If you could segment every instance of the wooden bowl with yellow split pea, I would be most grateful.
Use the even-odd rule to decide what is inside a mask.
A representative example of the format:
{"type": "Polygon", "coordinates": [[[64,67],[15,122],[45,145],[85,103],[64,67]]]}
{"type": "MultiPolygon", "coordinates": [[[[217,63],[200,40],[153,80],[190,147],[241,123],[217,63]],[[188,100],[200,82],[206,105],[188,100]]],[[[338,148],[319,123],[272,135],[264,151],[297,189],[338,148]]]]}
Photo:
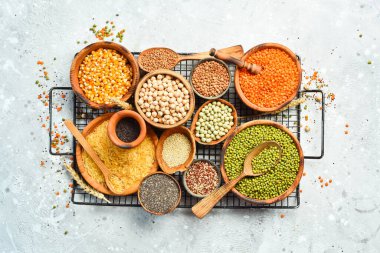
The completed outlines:
{"type": "Polygon", "coordinates": [[[134,94],[135,88],[139,80],[140,76],[139,68],[136,60],[130,51],[121,45],[116,43],[105,41],[104,41],[91,44],[82,49],[75,57],[70,68],[70,80],[73,91],[79,98],[91,107],[95,109],[108,109],[114,107],[115,104],[103,102],[101,103],[94,101],[103,95],[105,101],[109,97],[115,97],[119,98],[123,101],[127,100],[134,94]],[[83,64],[87,56],[92,56],[94,62],[105,62],[107,66],[101,67],[97,70],[90,68],[87,69],[83,64]],[[103,53],[99,52],[95,58],[94,53],[101,49],[117,51],[112,57],[108,57],[103,53]],[[81,75],[80,71],[97,72],[91,76],[82,76],[82,80],[78,80],[81,75]],[[117,72],[119,74],[119,78],[111,78],[110,74],[104,75],[103,72],[116,72],[111,75],[115,76],[117,72]],[[128,72],[130,68],[133,75],[128,77],[128,72]],[[126,63],[122,63],[121,56],[122,56],[126,63]],[[108,87],[106,83],[109,83],[108,87]]]}

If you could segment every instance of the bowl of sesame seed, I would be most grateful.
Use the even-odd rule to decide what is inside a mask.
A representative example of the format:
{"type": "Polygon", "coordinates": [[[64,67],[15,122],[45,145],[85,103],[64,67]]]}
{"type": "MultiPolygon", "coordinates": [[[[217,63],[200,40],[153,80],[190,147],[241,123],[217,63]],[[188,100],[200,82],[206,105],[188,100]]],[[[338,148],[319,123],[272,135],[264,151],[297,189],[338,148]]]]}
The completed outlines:
{"type": "Polygon", "coordinates": [[[104,41],[91,44],[81,50],[75,57],[72,63],[70,71],[70,80],[72,88],[76,95],[83,101],[91,107],[95,109],[108,109],[116,106],[109,99],[116,98],[126,102],[134,93],[135,88],[138,82],[140,75],[137,62],[132,53],[124,47],[116,43],[104,41]]]}

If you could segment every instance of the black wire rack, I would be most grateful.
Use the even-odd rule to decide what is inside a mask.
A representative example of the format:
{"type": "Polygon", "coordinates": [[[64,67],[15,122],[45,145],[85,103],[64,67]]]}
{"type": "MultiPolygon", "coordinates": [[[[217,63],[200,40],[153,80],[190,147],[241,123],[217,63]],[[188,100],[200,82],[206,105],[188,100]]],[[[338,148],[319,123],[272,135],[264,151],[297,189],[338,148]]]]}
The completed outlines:
{"type": "MultiPolygon", "coordinates": [[[[238,114],[238,125],[252,120],[263,119],[271,120],[279,123],[287,127],[300,141],[301,137],[300,125],[301,115],[301,109],[300,105],[288,109],[277,114],[269,114],[265,115],[259,114],[242,103],[235,90],[233,80],[229,89],[229,90],[222,98],[227,100],[235,106],[238,114]]],[[[49,105],[50,119],[50,129],[53,129],[54,122],[53,111],[54,100],[57,95],[63,92],[70,93],[73,97],[73,102],[72,107],[74,124],[81,130],[93,119],[107,112],[113,112],[120,109],[100,110],[96,110],[89,107],[74,94],[70,87],[55,87],[50,90],[49,95],[50,101],[49,105]]],[[[243,201],[232,193],[228,193],[214,208],[269,208],[286,209],[297,208],[300,204],[300,195],[299,186],[286,199],[272,204],[255,204],[243,201]]],[[[73,204],[86,205],[117,206],[125,206],[136,207],[140,206],[137,196],[137,194],[126,196],[106,196],[111,203],[108,203],[87,193],[74,181],[73,185],[72,200],[73,204]]],[[[212,146],[197,145],[196,159],[208,159],[214,162],[219,168],[220,164],[221,150],[223,143],[212,146]]],[[[307,91],[299,91],[298,98],[304,93],[320,93],[322,98],[321,119],[320,154],[316,156],[305,156],[305,159],[319,159],[323,157],[324,151],[324,107],[325,105],[323,93],[319,90],[311,90],[307,91]]],[[[197,203],[200,199],[194,197],[187,193],[182,184],[182,173],[178,172],[173,175],[179,182],[182,188],[182,197],[178,208],[190,208],[197,203]]],[[[191,71],[198,60],[186,60],[181,62],[175,66],[174,70],[189,79],[191,71]]],[[[72,146],[69,151],[62,152],[58,152],[52,147],[53,137],[50,131],[50,144],[49,151],[51,155],[75,155],[75,142],[73,138],[72,146]]],[[[196,96],[196,106],[194,112],[206,101],[196,96]]],[[[228,65],[233,79],[234,80],[235,65],[228,65]]],[[[185,124],[188,128],[191,124],[191,119],[185,124]]],[[[74,157],[75,170],[79,171],[74,157]]],[[[161,130],[155,129],[159,136],[161,130]]],[[[137,57],[139,53],[132,53],[137,57]]]]}

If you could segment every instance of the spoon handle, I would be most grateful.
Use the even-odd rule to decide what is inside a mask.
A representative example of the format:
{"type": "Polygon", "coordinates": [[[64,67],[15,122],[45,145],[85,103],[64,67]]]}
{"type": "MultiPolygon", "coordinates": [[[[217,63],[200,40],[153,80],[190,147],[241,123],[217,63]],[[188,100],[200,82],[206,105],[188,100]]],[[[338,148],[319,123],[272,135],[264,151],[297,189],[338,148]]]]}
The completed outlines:
{"type": "Polygon", "coordinates": [[[220,199],[228,193],[240,180],[246,176],[243,172],[240,176],[230,181],[200,201],[195,205],[192,207],[192,211],[196,217],[200,219],[202,218],[209,213],[214,206],[218,203],[220,199]]]}
{"type": "Polygon", "coordinates": [[[253,74],[258,74],[262,69],[262,67],[258,65],[245,62],[245,61],[235,58],[228,54],[224,53],[219,50],[217,50],[214,48],[212,48],[209,53],[211,57],[212,56],[213,56],[221,60],[229,62],[234,64],[241,68],[245,68],[250,72],[253,74]]]}

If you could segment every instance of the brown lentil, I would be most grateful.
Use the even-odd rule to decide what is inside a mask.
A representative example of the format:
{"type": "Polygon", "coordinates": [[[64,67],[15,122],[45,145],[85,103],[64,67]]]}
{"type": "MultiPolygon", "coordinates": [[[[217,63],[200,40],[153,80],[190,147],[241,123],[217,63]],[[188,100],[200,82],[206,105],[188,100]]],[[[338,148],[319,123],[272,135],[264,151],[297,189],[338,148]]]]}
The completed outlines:
{"type": "Polygon", "coordinates": [[[192,83],[195,90],[201,95],[207,97],[213,97],[217,96],[222,93],[227,89],[229,85],[230,79],[228,71],[223,64],[213,60],[209,60],[211,61],[206,61],[196,66],[193,72],[192,77],[192,83]]]}
{"type": "Polygon", "coordinates": [[[204,161],[198,161],[193,163],[186,173],[185,176],[186,185],[191,192],[195,194],[204,196],[209,194],[215,190],[218,186],[219,178],[217,173],[214,167],[211,163],[204,161]]]}
{"type": "Polygon", "coordinates": [[[171,50],[163,48],[153,48],[147,52],[141,55],[140,54],[139,60],[141,67],[145,70],[149,72],[159,69],[169,69],[173,68],[176,64],[178,59],[178,55],[174,52],[171,50]]]}

